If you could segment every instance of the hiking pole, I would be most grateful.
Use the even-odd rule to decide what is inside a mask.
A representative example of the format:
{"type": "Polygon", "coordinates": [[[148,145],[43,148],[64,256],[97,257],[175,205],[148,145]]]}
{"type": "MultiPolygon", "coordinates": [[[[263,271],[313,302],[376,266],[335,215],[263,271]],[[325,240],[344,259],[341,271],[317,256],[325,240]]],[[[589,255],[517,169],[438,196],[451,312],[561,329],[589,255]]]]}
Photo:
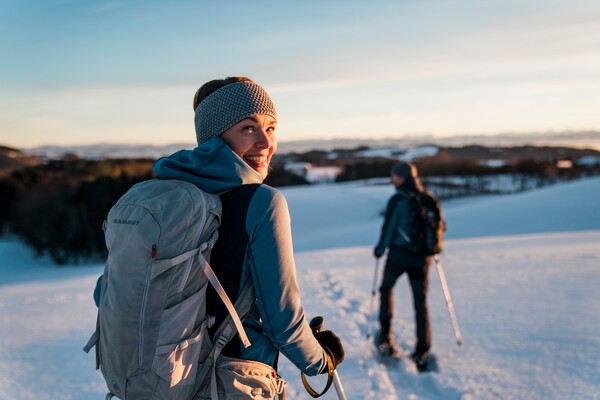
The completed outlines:
{"type": "Polygon", "coordinates": [[[457,341],[457,344],[460,348],[462,345],[462,338],[456,317],[452,300],[451,298],[444,271],[438,254],[434,254],[434,259],[442,287],[446,302],[446,303],[450,316],[457,341]]]}
{"type": "MultiPolygon", "coordinates": [[[[302,375],[302,381],[306,389],[311,396],[315,398],[319,397],[325,393],[326,393],[330,386],[333,381],[336,392],[339,400],[347,400],[345,393],[338,374],[334,368],[332,375],[330,370],[328,381],[326,386],[322,393],[318,393],[312,389],[308,383],[303,372],[302,375]]],[[[309,324],[311,328],[315,334],[322,331],[324,324],[324,320],[322,316],[317,316],[312,319],[309,324]]]]}
{"type": "Polygon", "coordinates": [[[378,257],[376,260],[374,276],[370,302],[369,311],[367,322],[367,328],[366,339],[363,352],[363,358],[361,364],[363,368],[365,364],[369,347],[369,343],[372,335],[371,324],[373,316],[373,312],[374,300],[376,296],[376,289],[380,260],[378,257]]]}

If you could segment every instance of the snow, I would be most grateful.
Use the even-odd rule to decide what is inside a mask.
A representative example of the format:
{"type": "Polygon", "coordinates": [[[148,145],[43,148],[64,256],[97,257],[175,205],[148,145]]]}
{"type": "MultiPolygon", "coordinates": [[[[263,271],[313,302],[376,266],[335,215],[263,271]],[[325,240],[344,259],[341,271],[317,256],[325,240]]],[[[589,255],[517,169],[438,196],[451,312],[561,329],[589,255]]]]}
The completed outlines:
{"type": "MultiPolygon", "coordinates": [[[[326,326],[342,337],[347,358],[337,369],[348,399],[600,399],[600,294],[597,288],[600,277],[600,213],[596,210],[600,193],[600,178],[592,178],[517,194],[457,199],[443,202],[448,228],[442,260],[465,346],[457,347],[435,266],[430,267],[430,309],[434,352],[440,371],[420,375],[406,359],[388,367],[369,357],[362,364],[375,266],[371,251],[380,229],[381,213],[393,189],[388,185],[367,185],[362,182],[283,189],[291,210],[299,282],[307,316],[323,315],[326,326]]],[[[95,326],[96,311],[90,294],[103,265],[54,267],[47,258],[36,258],[14,237],[0,240],[0,400],[103,399],[106,391],[101,374],[94,370],[94,356],[81,350],[95,326]]],[[[413,312],[408,282],[404,277],[396,284],[394,332],[406,352],[414,346],[413,312]]],[[[287,381],[288,399],[311,399],[302,386],[299,373],[288,361],[281,359],[280,372],[287,381]]],[[[316,388],[323,383],[323,376],[309,380],[316,388]]],[[[337,399],[333,388],[322,399],[337,399]]]]}
{"type": "Polygon", "coordinates": [[[398,146],[369,149],[357,152],[357,156],[368,157],[383,157],[406,161],[411,161],[423,157],[428,157],[435,156],[439,150],[437,146],[422,145],[424,146],[416,146],[411,148],[397,147],[398,146]]]}

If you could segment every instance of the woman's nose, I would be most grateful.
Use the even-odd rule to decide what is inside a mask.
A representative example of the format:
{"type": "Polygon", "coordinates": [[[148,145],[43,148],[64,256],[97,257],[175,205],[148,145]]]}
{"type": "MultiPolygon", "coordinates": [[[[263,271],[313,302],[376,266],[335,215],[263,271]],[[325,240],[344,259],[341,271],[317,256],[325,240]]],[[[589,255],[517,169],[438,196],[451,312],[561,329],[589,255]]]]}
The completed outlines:
{"type": "Polygon", "coordinates": [[[274,139],[265,129],[261,128],[258,131],[256,146],[260,148],[268,148],[272,146],[274,139]]]}

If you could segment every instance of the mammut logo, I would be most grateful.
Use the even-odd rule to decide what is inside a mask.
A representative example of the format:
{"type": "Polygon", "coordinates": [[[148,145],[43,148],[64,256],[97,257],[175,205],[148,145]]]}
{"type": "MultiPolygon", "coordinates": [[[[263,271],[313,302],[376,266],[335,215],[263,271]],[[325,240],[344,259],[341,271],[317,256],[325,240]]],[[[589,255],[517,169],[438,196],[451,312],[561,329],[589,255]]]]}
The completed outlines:
{"type": "Polygon", "coordinates": [[[115,218],[114,220],[113,218],[113,223],[117,224],[134,225],[138,225],[140,221],[136,220],[132,220],[115,218]]]}

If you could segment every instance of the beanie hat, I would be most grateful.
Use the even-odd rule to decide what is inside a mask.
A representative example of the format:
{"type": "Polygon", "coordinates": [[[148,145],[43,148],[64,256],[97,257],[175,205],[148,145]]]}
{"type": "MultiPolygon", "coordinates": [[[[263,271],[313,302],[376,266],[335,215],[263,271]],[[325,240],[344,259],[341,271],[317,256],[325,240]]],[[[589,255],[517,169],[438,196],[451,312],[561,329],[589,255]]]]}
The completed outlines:
{"type": "Polygon", "coordinates": [[[416,167],[412,163],[404,162],[400,162],[392,167],[391,172],[392,174],[400,177],[409,178],[416,178],[418,175],[416,167]]]}
{"type": "Polygon", "coordinates": [[[228,129],[240,121],[250,116],[260,114],[268,115],[276,119],[276,110],[267,92],[259,85],[251,81],[242,81],[223,86],[212,93],[199,103],[195,111],[195,123],[197,142],[199,145],[212,138],[219,136],[228,129]]]}

